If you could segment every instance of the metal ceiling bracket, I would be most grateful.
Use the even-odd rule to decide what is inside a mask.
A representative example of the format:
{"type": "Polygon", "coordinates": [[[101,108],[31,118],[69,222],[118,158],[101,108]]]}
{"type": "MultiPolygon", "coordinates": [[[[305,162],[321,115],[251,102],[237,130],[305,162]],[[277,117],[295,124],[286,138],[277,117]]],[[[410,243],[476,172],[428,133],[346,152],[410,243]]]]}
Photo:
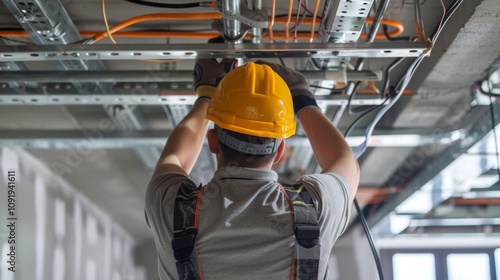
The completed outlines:
{"type": "MultiPolygon", "coordinates": [[[[96,94],[92,95],[74,94],[54,94],[50,95],[36,94],[25,94],[21,95],[15,94],[0,94],[0,106],[7,105],[78,105],[82,106],[87,105],[174,105],[192,105],[198,97],[194,95],[164,95],[160,96],[156,95],[134,94],[96,94]]],[[[317,100],[319,106],[340,105],[338,106],[347,104],[348,100],[346,96],[316,96],[317,100]]],[[[353,99],[351,103],[353,106],[362,105],[379,105],[384,101],[378,97],[373,95],[360,98],[353,99]]]]}
{"type": "MultiPolygon", "coordinates": [[[[82,39],[76,27],[59,0],[32,0],[28,1],[20,0],[1,0],[5,5],[18,20],[21,26],[29,33],[32,40],[39,45],[55,45],[70,44],[82,39]]],[[[100,68],[100,64],[94,61],[89,63],[79,60],[76,56],[71,59],[61,60],[58,62],[58,68],[66,70],[87,70],[91,69],[95,70],[100,68]]]]}
{"type": "MultiPolygon", "coordinates": [[[[27,89],[30,90],[39,91],[40,87],[36,83],[23,80],[16,81],[8,80],[2,81],[7,84],[9,88],[17,93],[22,94],[27,93],[27,89]]],[[[23,63],[19,62],[9,62],[0,62],[0,75],[4,73],[10,72],[27,71],[28,69],[23,63]]],[[[0,45],[4,45],[3,41],[0,38],[0,45]]],[[[0,92],[4,90],[2,89],[0,92]]]]}
{"type": "MultiPolygon", "coordinates": [[[[10,83],[31,82],[48,83],[71,82],[85,82],[116,83],[121,82],[125,83],[138,82],[142,82],[147,78],[147,83],[156,82],[165,82],[178,83],[187,82],[192,83],[192,71],[137,71],[133,70],[127,71],[28,71],[18,68],[15,70],[24,70],[8,72],[8,70],[0,72],[0,82],[10,83]]],[[[329,71],[299,71],[305,76],[308,81],[343,81],[347,80],[354,81],[380,81],[382,77],[381,71],[347,71],[343,69],[329,71]]],[[[4,70],[2,67],[4,63],[0,63],[0,70],[4,70]]]]}
{"type": "Polygon", "coordinates": [[[32,0],[28,1],[22,0],[1,0],[28,33],[30,33],[31,37],[35,43],[42,45],[55,44],[66,44],[81,40],[78,31],[61,3],[57,0],[32,0]]]}
{"type": "MultiPolygon", "coordinates": [[[[32,46],[38,48],[57,48],[64,49],[71,45],[64,45],[69,44],[82,40],[78,30],[69,16],[61,2],[58,0],[32,0],[28,1],[20,0],[1,0],[18,20],[22,27],[29,33],[31,38],[39,46],[32,46]]],[[[105,68],[101,61],[95,60],[88,60],[78,54],[73,54],[66,59],[48,59],[55,62],[58,69],[66,71],[70,70],[104,70],[105,68]]],[[[127,127],[133,127],[136,129],[144,129],[148,127],[144,122],[140,122],[141,118],[138,112],[135,108],[128,108],[127,105],[122,105],[124,110],[128,112],[127,117],[119,119],[110,114],[109,117],[115,121],[115,125],[122,129],[127,129],[127,127]]],[[[151,170],[154,166],[160,153],[157,147],[140,149],[136,151],[138,155],[142,160],[147,169],[151,170]]],[[[83,83],[73,82],[72,84],[84,92],[93,93],[105,91],[113,91],[108,85],[100,85],[94,81],[87,83],[83,83]]],[[[9,62],[16,61],[12,59],[4,60],[9,62]]],[[[20,46],[9,46],[15,49],[20,46]]],[[[30,56],[37,56],[35,53],[30,56]]]]}
{"type": "Polygon", "coordinates": [[[10,61],[70,61],[76,58],[84,60],[133,60],[156,59],[184,59],[207,58],[255,58],[298,57],[321,58],[348,57],[372,57],[376,58],[401,57],[419,57],[429,46],[427,42],[376,42],[372,43],[338,44],[334,43],[298,43],[254,44],[172,44],[164,45],[158,44],[132,45],[128,44],[110,45],[56,45],[34,46],[0,46],[0,62],[10,61]]]}
{"type": "Polygon", "coordinates": [[[373,0],[352,1],[350,0],[331,0],[325,2],[325,9],[323,10],[322,23],[319,30],[319,37],[321,42],[339,42],[352,43],[356,42],[361,34],[363,26],[373,3],[373,0]]]}

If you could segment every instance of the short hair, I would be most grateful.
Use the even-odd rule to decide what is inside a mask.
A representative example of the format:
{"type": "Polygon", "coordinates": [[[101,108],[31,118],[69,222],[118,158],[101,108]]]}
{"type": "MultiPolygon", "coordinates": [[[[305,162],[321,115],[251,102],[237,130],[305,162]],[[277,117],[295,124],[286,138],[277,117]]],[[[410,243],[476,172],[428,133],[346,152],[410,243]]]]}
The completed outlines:
{"type": "MultiPolygon", "coordinates": [[[[235,161],[239,166],[244,167],[257,168],[266,165],[270,163],[274,160],[278,150],[270,154],[262,155],[251,154],[242,152],[234,149],[228,146],[219,140],[219,142],[222,154],[226,160],[231,161],[235,161]]],[[[275,143],[279,139],[272,138],[260,137],[248,135],[225,129],[223,129],[227,134],[235,138],[244,142],[255,144],[268,144],[275,143]]]]}

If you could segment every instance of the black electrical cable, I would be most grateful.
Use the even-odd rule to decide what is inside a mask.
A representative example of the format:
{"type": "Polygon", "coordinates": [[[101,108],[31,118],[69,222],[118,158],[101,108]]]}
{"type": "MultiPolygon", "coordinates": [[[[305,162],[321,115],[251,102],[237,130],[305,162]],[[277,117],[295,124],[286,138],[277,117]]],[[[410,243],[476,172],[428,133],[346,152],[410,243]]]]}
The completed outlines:
{"type": "Polygon", "coordinates": [[[411,37],[410,36],[396,37],[391,37],[388,31],[388,26],[385,24],[383,24],[383,32],[387,40],[392,41],[410,41],[411,39],[411,37]]]}
{"type": "Polygon", "coordinates": [[[401,58],[396,59],[386,68],[385,73],[385,75],[382,90],[383,88],[382,96],[384,96],[389,88],[390,86],[390,75],[391,71],[401,63],[405,58],[403,57],[401,58]]]}
{"type": "MultiPolygon", "coordinates": [[[[396,58],[386,69],[384,75],[384,80],[381,94],[381,98],[385,98],[387,90],[389,89],[390,83],[390,75],[391,71],[401,63],[404,59],[405,58],[396,58]]],[[[357,108],[353,108],[351,107],[353,96],[355,94],[351,94],[348,99],[347,107],[350,115],[356,115],[363,114],[367,111],[371,111],[371,105],[369,109],[361,109],[367,107],[361,106],[357,108]]]]}
{"type": "Polygon", "coordinates": [[[380,280],[384,280],[384,277],[382,271],[381,262],[375,246],[373,239],[373,237],[369,228],[369,226],[356,198],[354,198],[353,202],[360,218],[361,223],[363,227],[364,231],[367,236],[368,241],[372,252],[376,252],[373,255],[376,265],[380,280]]]}
{"type": "Polygon", "coordinates": [[[315,67],[319,69],[323,69],[325,68],[324,66],[319,64],[317,60],[315,58],[311,58],[311,61],[315,67]]]}
{"type": "MultiPolygon", "coordinates": [[[[372,235],[365,217],[360,207],[356,197],[355,197],[353,201],[360,220],[365,233],[372,252],[379,276],[379,280],[384,280],[380,259],[375,246],[372,235]]],[[[366,111],[361,115],[353,122],[351,124],[348,128],[344,134],[344,139],[348,136],[357,123],[366,116],[373,111],[383,106],[389,98],[389,95],[382,103],[378,105],[373,107],[366,111]]]]}
{"type": "MultiPolygon", "coordinates": [[[[354,198],[354,203],[359,216],[362,222],[363,228],[366,235],[376,264],[378,274],[380,280],[384,280],[384,276],[382,270],[380,261],[377,250],[376,250],[373,239],[365,218],[356,198],[354,198]]],[[[383,15],[389,4],[389,0],[382,0],[378,8],[373,22],[366,38],[366,42],[371,42],[375,39],[376,33],[382,19],[383,15]]],[[[349,97],[349,101],[348,108],[350,108],[350,103],[356,92],[356,90],[359,86],[360,82],[355,83],[349,82],[347,88],[347,92],[346,92],[349,97]]],[[[355,70],[362,70],[364,63],[364,59],[360,58],[355,66],[355,70]]],[[[386,91],[382,91],[381,94],[384,95],[386,91]]]]}
{"type": "Polygon", "coordinates": [[[191,8],[200,7],[201,3],[200,2],[190,3],[177,4],[169,3],[162,3],[152,2],[141,0],[126,0],[124,1],[139,5],[153,7],[158,8],[179,9],[191,8]]]}
{"type": "Polygon", "coordinates": [[[481,86],[482,82],[480,81],[476,81],[472,86],[472,88],[474,88],[482,94],[491,97],[496,98],[500,98],[500,94],[497,94],[493,93],[490,91],[487,92],[483,90],[481,86]]]}
{"type": "Polygon", "coordinates": [[[372,107],[362,113],[357,119],[353,121],[347,129],[345,133],[344,132],[344,137],[346,137],[350,134],[352,130],[361,120],[362,119],[370,113],[379,108],[385,105],[385,104],[390,97],[388,96],[382,103],[375,106],[370,106],[372,107]]]}
{"type": "MultiPolygon", "coordinates": [[[[361,114],[358,112],[353,111],[351,107],[352,101],[354,97],[356,94],[356,90],[359,86],[361,82],[360,83],[359,81],[354,84],[354,91],[349,95],[348,100],[347,107],[349,114],[354,115],[361,114]]],[[[349,86],[352,82],[351,82],[347,85],[349,86]]]]}
{"type": "MultiPolygon", "coordinates": [[[[354,203],[359,216],[362,222],[364,231],[366,235],[371,248],[372,253],[376,264],[378,274],[380,280],[384,280],[384,278],[378,253],[375,247],[372,235],[364,217],[363,213],[360,208],[356,198],[354,198],[354,203]]],[[[383,17],[383,15],[387,8],[390,0],[382,0],[378,8],[372,24],[368,33],[366,40],[366,42],[372,42],[375,38],[377,30],[383,17]]],[[[360,86],[360,81],[355,84],[349,81],[347,88],[347,93],[349,96],[349,101],[348,108],[350,108],[350,103],[356,92],[356,89],[360,86]]],[[[355,66],[355,70],[362,70],[364,63],[364,59],[360,58],[355,66]]],[[[386,91],[382,91],[381,94],[384,95],[386,91]]]]}
{"type": "Polygon", "coordinates": [[[282,66],[286,67],[286,65],[282,57],[279,57],[280,62],[282,66]]]}
{"type": "Polygon", "coordinates": [[[22,44],[35,45],[34,43],[20,40],[12,39],[7,37],[1,36],[0,35],[0,39],[2,39],[8,41],[14,42],[22,44]]]}

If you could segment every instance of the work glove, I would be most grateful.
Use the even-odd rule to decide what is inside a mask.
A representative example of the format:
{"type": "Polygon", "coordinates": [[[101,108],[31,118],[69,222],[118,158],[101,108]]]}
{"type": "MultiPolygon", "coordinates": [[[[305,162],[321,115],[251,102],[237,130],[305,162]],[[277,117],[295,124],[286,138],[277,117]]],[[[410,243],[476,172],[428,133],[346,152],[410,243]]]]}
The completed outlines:
{"type": "MultiPolygon", "coordinates": [[[[222,78],[226,74],[237,66],[237,61],[234,59],[223,59],[219,62],[215,59],[197,59],[195,63],[195,67],[193,72],[193,76],[194,88],[199,97],[198,99],[206,99],[211,100],[215,91],[215,89],[222,78]]],[[[219,37],[208,40],[209,43],[222,43],[225,41],[220,37],[219,37]]]]}
{"type": "Polygon", "coordinates": [[[295,115],[298,116],[303,108],[313,106],[318,107],[314,94],[313,94],[305,77],[300,73],[294,70],[281,65],[260,60],[254,63],[267,65],[273,69],[284,80],[288,86],[292,96],[295,115]]]}

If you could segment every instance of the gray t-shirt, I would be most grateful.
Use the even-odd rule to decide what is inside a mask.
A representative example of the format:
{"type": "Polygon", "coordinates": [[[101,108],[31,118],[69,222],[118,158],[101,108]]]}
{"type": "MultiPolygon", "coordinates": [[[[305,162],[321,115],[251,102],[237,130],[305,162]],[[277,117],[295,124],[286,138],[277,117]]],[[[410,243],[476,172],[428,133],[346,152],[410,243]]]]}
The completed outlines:
{"type": "MultiPolygon", "coordinates": [[[[200,209],[199,227],[196,245],[203,279],[290,279],[291,267],[295,240],[289,208],[283,193],[279,189],[277,173],[271,170],[231,167],[225,167],[218,170],[211,181],[204,188],[200,209]]],[[[187,177],[178,173],[166,173],[153,177],[146,192],[146,219],[152,231],[158,255],[159,275],[161,280],[178,278],[171,243],[173,235],[173,212],[175,201],[181,183],[195,184],[187,177]]],[[[319,270],[319,279],[324,279],[327,273],[327,264],[334,243],[347,226],[350,208],[350,201],[346,184],[338,175],[331,173],[302,176],[300,179],[313,199],[320,214],[320,240],[321,250],[319,270]]]]}

